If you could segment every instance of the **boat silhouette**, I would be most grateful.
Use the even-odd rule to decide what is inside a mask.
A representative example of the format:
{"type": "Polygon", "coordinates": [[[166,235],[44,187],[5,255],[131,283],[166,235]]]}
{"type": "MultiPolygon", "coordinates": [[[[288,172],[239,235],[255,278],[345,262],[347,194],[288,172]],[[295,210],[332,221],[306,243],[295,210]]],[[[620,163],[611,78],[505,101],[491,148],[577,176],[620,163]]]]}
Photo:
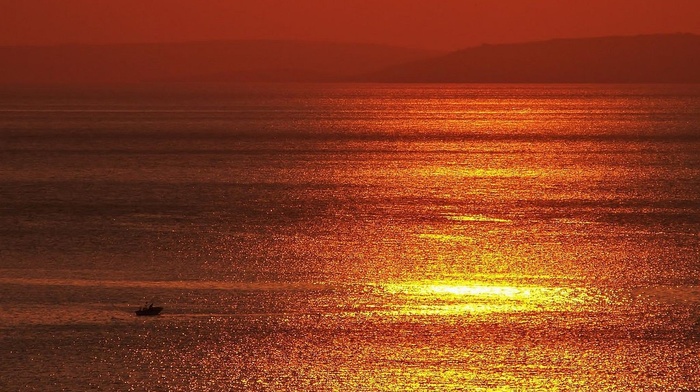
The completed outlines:
{"type": "Polygon", "coordinates": [[[163,308],[158,306],[154,308],[153,304],[147,305],[149,306],[144,305],[144,306],[135,311],[137,317],[138,316],[154,316],[159,315],[163,308]]]}

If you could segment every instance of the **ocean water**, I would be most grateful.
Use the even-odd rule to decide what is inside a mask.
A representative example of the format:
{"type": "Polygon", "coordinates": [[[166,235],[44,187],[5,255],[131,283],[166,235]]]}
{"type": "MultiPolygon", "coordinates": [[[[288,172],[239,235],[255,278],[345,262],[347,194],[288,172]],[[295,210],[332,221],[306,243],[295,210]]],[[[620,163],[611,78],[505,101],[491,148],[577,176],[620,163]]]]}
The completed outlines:
{"type": "Polygon", "coordinates": [[[282,391],[629,390],[671,391],[700,390],[700,86],[656,85],[328,85],[247,85],[165,91],[143,89],[6,91],[0,94],[0,391],[282,391]],[[148,301],[165,307],[159,317],[136,317],[133,311],[148,301]]]}

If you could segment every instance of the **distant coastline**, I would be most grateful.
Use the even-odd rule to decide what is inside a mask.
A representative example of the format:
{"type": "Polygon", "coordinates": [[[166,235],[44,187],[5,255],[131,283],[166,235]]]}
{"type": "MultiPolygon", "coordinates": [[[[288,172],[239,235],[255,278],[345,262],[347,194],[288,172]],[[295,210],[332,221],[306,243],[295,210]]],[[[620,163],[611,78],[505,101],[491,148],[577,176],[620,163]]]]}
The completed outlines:
{"type": "Polygon", "coordinates": [[[389,67],[378,72],[362,76],[361,80],[379,82],[468,83],[700,83],[700,36],[691,34],[666,34],[622,37],[607,37],[580,39],[563,39],[515,44],[484,45],[414,62],[389,67]]]}
{"type": "Polygon", "coordinates": [[[513,44],[484,45],[447,53],[381,45],[286,41],[222,41],[158,44],[26,46],[0,46],[0,86],[55,86],[139,84],[169,85],[256,82],[351,82],[374,83],[700,83],[700,35],[668,34],[554,40],[513,44]]]}

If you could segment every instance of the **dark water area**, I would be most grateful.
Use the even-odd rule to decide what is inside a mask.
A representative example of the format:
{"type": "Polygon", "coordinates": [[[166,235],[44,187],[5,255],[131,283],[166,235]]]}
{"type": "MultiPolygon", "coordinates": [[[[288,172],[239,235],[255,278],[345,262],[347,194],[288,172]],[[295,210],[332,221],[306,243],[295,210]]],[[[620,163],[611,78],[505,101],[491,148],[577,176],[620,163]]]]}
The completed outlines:
{"type": "Polygon", "coordinates": [[[691,85],[242,85],[208,90],[150,91],[146,90],[18,91],[0,93],[0,348],[0,391],[96,390],[199,391],[240,390],[691,390],[700,388],[700,89],[691,85]],[[145,319],[132,313],[147,301],[166,307],[160,316],[145,319]]]}

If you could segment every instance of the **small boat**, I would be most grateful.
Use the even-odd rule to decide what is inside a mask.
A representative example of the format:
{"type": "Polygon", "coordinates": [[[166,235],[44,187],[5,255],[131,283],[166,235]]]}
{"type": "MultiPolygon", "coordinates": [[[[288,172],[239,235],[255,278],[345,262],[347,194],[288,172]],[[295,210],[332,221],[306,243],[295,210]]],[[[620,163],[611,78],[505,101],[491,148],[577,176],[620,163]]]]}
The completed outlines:
{"type": "Polygon", "coordinates": [[[163,307],[154,307],[153,304],[148,305],[150,306],[146,306],[142,307],[135,311],[137,317],[138,316],[155,316],[160,314],[160,313],[163,309],[163,307]]]}

